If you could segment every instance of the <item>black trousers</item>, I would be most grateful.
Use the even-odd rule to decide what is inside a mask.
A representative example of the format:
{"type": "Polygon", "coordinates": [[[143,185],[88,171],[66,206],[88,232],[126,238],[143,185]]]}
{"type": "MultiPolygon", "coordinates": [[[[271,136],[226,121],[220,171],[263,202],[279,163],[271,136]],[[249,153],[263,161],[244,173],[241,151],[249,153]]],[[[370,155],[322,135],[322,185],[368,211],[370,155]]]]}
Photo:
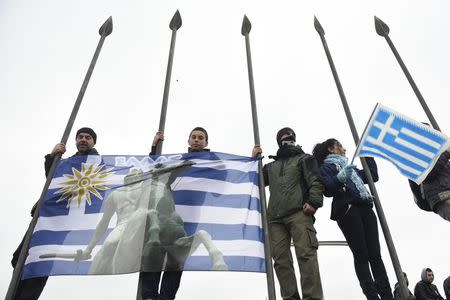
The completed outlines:
{"type": "Polygon", "coordinates": [[[337,221],[340,228],[343,233],[350,248],[353,254],[356,274],[363,292],[368,300],[383,300],[392,300],[393,298],[391,289],[384,264],[381,257],[377,223],[376,217],[371,207],[366,205],[353,205],[342,218],[337,221]]]}
{"type": "Polygon", "coordinates": [[[163,273],[160,290],[159,287],[162,272],[141,272],[139,279],[141,282],[141,294],[143,299],[162,300],[174,300],[179,287],[181,279],[182,271],[164,271],[163,273]]]}
{"type": "Polygon", "coordinates": [[[32,278],[19,281],[19,285],[14,298],[16,300],[38,300],[44,288],[47,281],[48,277],[35,277],[37,278],[32,278]]]}
{"type": "MultiPolygon", "coordinates": [[[[40,296],[44,288],[47,281],[48,277],[37,277],[35,278],[31,278],[20,281],[17,288],[14,299],[17,300],[37,300],[40,296]]],[[[13,255],[11,262],[12,266],[15,268],[21,250],[23,245],[24,240],[22,240],[13,255]]]]}

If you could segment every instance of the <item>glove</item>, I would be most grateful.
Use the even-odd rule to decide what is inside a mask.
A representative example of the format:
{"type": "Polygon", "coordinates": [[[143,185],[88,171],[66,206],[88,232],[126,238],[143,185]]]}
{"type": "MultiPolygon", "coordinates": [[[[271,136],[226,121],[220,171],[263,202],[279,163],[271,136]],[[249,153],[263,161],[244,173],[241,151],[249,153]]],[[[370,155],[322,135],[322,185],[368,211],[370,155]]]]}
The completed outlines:
{"type": "Polygon", "coordinates": [[[348,178],[350,178],[352,171],[356,166],[351,164],[346,166],[337,174],[337,178],[341,183],[345,183],[348,178]]]}

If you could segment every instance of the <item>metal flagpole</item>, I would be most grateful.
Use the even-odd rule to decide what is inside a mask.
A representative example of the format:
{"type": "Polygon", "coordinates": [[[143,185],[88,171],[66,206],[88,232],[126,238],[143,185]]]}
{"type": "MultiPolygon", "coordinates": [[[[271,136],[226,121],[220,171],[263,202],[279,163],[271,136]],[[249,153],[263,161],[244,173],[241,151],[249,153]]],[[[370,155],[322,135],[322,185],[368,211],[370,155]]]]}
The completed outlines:
{"type": "MultiPolygon", "coordinates": [[[[270,238],[268,232],[267,212],[266,211],[267,208],[265,192],[265,187],[263,174],[261,157],[259,157],[258,167],[259,169],[259,188],[261,204],[262,217],[262,221],[265,243],[264,242],[265,262],[268,291],[269,300],[276,300],[274,281],[272,258],[270,248],[270,238]]],[[[247,58],[248,73],[249,81],[251,103],[254,139],[255,145],[260,145],[259,130],[255,95],[253,73],[249,35],[251,28],[251,23],[245,14],[244,17],[241,32],[245,38],[247,58]]]]}
{"type": "Polygon", "coordinates": [[[431,124],[436,130],[440,131],[440,128],[437,123],[426,102],[417,86],[407,68],[395,47],[389,36],[389,27],[380,19],[375,16],[374,18],[375,22],[375,26],[377,34],[384,37],[401,67],[419,101],[429,120],[431,124]]]}
{"type": "MultiPolygon", "coordinates": [[[[13,300],[19,283],[26,257],[28,253],[28,248],[31,238],[33,232],[37,222],[41,205],[46,194],[53,176],[56,169],[56,166],[61,157],[61,154],[56,154],[49,170],[46,181],[37,204],[35,212],[27,230],[18,260],[17,264],[14,270],[5,300],[13,300]]],[[[112,33],[113,27],[112,17],[109,17],[99,29],[100,39],[83,82],[69,119],[61,140],[62,145],[67,143],[68,137],[72,128],[79,109],[93,71],[105,39],[108,35],[112,33]]]]}
{"type": "MultiPolygon", "coordinates": [[[[167,110],[169,92],[173,61],[174,51],[176,39],[177,30],[182,26],[182,20],[179,11],[177,10],[170,22],[169,27],[172,31],[171,43],[170,46],[166,76],[162,104],[160,118],[159,131],[164,133],[167,110]]],[[[156,154],[159,155],[162,153],[162,147],[163,141],[158,141],[156,148],[156,154]]]]}
{"type": "MultiPolygon", "coordinates": [[[[175,47],[177,31],[182,25],[182,21],[181,16],[178,9],[173,16],[169,24],[169,27],[172,31],[171,42],[169,52],[168,63],[166,73],[165,83],[162,103],[159,126],[158,131],[164,132],[167,112],[168,100],[170,85],[173,62],[174,51],[175,47]]],[[[155,154],[161,156],[162,152],[163,141],[159,140],[156,145],[156,149],[155,154]]],[[[142,281],[138,279],[138,285],[137,289],[136,300],[141,300],[142,281]]]]}
{"type": "MultiPolygon", "coordinates": [[[[374,201],[381,228],[382,228],[385,239],[396,274],[400,286],[403,299],[408,299],[409,293],[393,241],[380,201],[378,193],[368,166],[366,160],[362,157],[360,157],[361,162],[366,176],[368,180],[369,187],[372,195],[374,197],[374,201]]],[[[325,34],[324,30],[316,17],[314,17],[314,26],[320,37],[335,81],[341,100],[355,144],[358,145],[359,141],[359,137],[345,96],[344,92],[337,73],[336,69],[325,38],[325,34]]]]}

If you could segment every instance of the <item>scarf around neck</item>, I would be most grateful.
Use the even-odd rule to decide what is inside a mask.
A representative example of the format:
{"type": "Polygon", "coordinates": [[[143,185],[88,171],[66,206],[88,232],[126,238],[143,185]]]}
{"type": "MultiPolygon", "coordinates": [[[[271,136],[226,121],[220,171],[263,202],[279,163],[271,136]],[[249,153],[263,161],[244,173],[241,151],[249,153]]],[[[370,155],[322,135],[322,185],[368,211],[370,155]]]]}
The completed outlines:
{"type": "MultiPolygon", "coordinates": [[[[355,185],[359,193],[361,198],[367,200],[371,199],[371,195],[370,194],[367,190],[364,184],[364,183],[357,173],[358,172],[352,171],[350,178],[350,179],[355,185]]],[[[336,165],[338,171],[342,170],[344,167],[348,165],[348,158],[344,156],[335,154],[330,154],[325,158],[324,163],[332,164],[336,165]]]]}
{"type": "Polygon", "coordinates": [[[297,146],[299,145],[293,146],[286,145],[281,147],[280,147],[277,152],[276,156],[274,156],[270,155],[269,158],[272,158],[276,160],[280,158],[286,158],[295,156],[300,154],[304,154],[304,152],[301,147],[302,146],[297,146]]]}

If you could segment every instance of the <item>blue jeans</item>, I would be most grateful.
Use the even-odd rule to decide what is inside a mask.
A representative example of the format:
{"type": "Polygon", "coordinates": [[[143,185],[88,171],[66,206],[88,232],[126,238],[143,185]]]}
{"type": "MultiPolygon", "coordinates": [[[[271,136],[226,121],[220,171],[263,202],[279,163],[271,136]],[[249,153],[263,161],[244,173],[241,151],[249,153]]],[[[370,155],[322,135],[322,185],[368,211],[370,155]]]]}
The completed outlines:
{"type": "Polygon", "coordinates": [[[174,300],[179,287],[181,279],[182,271],[164,271],[161,283],[160,292],[158,293],[159,289],[159,285],[161,278],[161,272],[141,272],[139,279],[141,282],[141,295],[143,299],[162,300],[174,300]]]}
{"type": "Polygon", "coordinates": [[[377,223],[376,217],[371,207],[364,205],[353,205],[344,216],[340,218],[337,222],[346,239],[347,242],[353,254],[356,274],[363,292],[368,300],[377,300],[381,298],[383,300],[392,300],[393,298],[387,274],[381,257],[377,223]]]}

